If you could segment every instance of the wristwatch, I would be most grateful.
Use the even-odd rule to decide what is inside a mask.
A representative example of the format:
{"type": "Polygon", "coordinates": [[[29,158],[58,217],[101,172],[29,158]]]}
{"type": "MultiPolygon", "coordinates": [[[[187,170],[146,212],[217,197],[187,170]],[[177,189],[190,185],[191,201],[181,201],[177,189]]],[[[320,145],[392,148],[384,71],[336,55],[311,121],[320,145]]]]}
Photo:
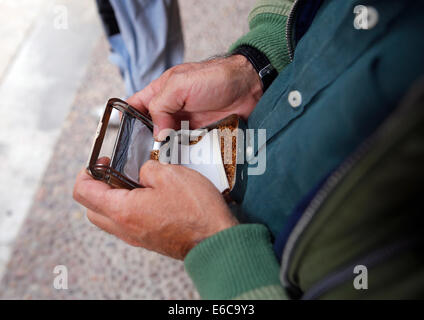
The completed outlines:
{"type": "Polygon", "coordinates": [[[277,71],[271,64],[269,60],[262,52],[251,46],[247,45],[243,45],[236,48],[232,53],[232,55],[242,55],[247,58],[252,65],[258,73],[262,83],[263,92],[265,92],[275,79],[278,75],[277,71]]]}

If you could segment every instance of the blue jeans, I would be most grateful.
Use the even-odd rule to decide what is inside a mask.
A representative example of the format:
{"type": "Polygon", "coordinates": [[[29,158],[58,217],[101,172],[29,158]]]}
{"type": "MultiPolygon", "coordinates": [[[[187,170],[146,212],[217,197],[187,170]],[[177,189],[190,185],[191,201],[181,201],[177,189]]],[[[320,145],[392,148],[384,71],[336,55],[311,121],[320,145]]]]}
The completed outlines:
{"type": "Polygon", "coordinates": [[[178,3],[176,0],[110,0],[119,28],[120,33],[113,35],[108,38],[111,48],[110,61],[118,66],[124,79],[127,97],[147,86],[150,82],[157,78],[166,70],[175,65],[182,63],[184,54],[184,47],[178,3]]]}

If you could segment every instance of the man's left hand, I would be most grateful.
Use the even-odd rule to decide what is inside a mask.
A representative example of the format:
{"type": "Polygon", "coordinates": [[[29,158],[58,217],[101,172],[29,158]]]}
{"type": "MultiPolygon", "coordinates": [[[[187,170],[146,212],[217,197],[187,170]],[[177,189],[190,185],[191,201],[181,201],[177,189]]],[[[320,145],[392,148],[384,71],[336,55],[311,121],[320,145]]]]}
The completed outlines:
{"type": "Polygon", "coordinates": [[[147,161],[140,170],[140,184],[146,187],[132,190],[114,189],[105,183],[92,178],[84,168],[78,176],[74,189],[74,199],[88,208],[87,217],[92,223],[132,245],[146,248],[177,259],[183,259],[190,250],[201,241],[222,230],[232,227],[238,223],[231,213],[223,197],[213,184],[198,172],[178,165],[162,164],[157,161],[147,161]]]}

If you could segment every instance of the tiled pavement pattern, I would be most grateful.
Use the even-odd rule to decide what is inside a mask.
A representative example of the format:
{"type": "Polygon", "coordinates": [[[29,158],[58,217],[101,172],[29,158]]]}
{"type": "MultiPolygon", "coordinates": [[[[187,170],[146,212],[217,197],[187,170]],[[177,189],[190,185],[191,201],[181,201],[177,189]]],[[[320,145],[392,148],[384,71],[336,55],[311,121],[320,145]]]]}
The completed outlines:
{"type": "MultiPolygon", "coordinates": [[[[122,96],[124,92],[122,82],[117,71],[107,60],[108,45],[105,39],[100,38],[93,52],[90,65],[77,93],[72,109],[63,125],[62,132],[26,220],[15,243],[12,256],[0,285],[0,299],[190,299],[199,298],[184,270],[182,263],[142,249],[131,247],[99,230],[87,221],[84,210],[72,200],[71,194],[76,173],[85,164],[98,119],[91,114],[95,107],[104,104],[110,96],[122,96]],[[53,288],[53,270],[56,265],[66,265],[69,272],[69,290],[57,290],[53,288]]],[[[225,52],[231,42],[247,29],[247,15],[255,0],[241,1],[213,0],[180,0],[186,46],[186,60],[193,61],[203,59],[213,54],[225,52]]]]}

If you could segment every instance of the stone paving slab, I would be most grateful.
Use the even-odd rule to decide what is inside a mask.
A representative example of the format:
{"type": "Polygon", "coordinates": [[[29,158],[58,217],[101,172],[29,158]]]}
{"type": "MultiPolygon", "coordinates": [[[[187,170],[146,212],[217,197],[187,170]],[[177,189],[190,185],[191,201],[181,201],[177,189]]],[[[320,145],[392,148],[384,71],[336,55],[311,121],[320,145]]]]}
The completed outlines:
{"type": "MultiPolygon", "coordinates": [[[[190,280],[184,271],[183,263],[143,249],[132,247],[105,233],[89,223],[85,216],[85,210],[72,200],[72,191],[76,173],[85,165],[98,120],[92,112],[97,106],[104,105],[109,97],[122,97],[124,93],[122,81],[116,69],[107,62],[108,45],[103,37],[98,42],[90,60],[89,68],[78,92],[70,112],[62,126],[62,131],[46,171],[23,226],[15,242],[12,256],[4,276],[0,283],[0,299],[197,299],[198,295],[190,280]],[[53,288],[54,268],[58,265],[66,265],[69,273],[68,290],[57,290],[53,288]]],[[[246,19],[254,0],[235,2],[220,0],[210,1],[180,0],[185,37],[186,48],[186,60],[195,61],[226,50],[231,43],[247,28],[246,19]]]]}

